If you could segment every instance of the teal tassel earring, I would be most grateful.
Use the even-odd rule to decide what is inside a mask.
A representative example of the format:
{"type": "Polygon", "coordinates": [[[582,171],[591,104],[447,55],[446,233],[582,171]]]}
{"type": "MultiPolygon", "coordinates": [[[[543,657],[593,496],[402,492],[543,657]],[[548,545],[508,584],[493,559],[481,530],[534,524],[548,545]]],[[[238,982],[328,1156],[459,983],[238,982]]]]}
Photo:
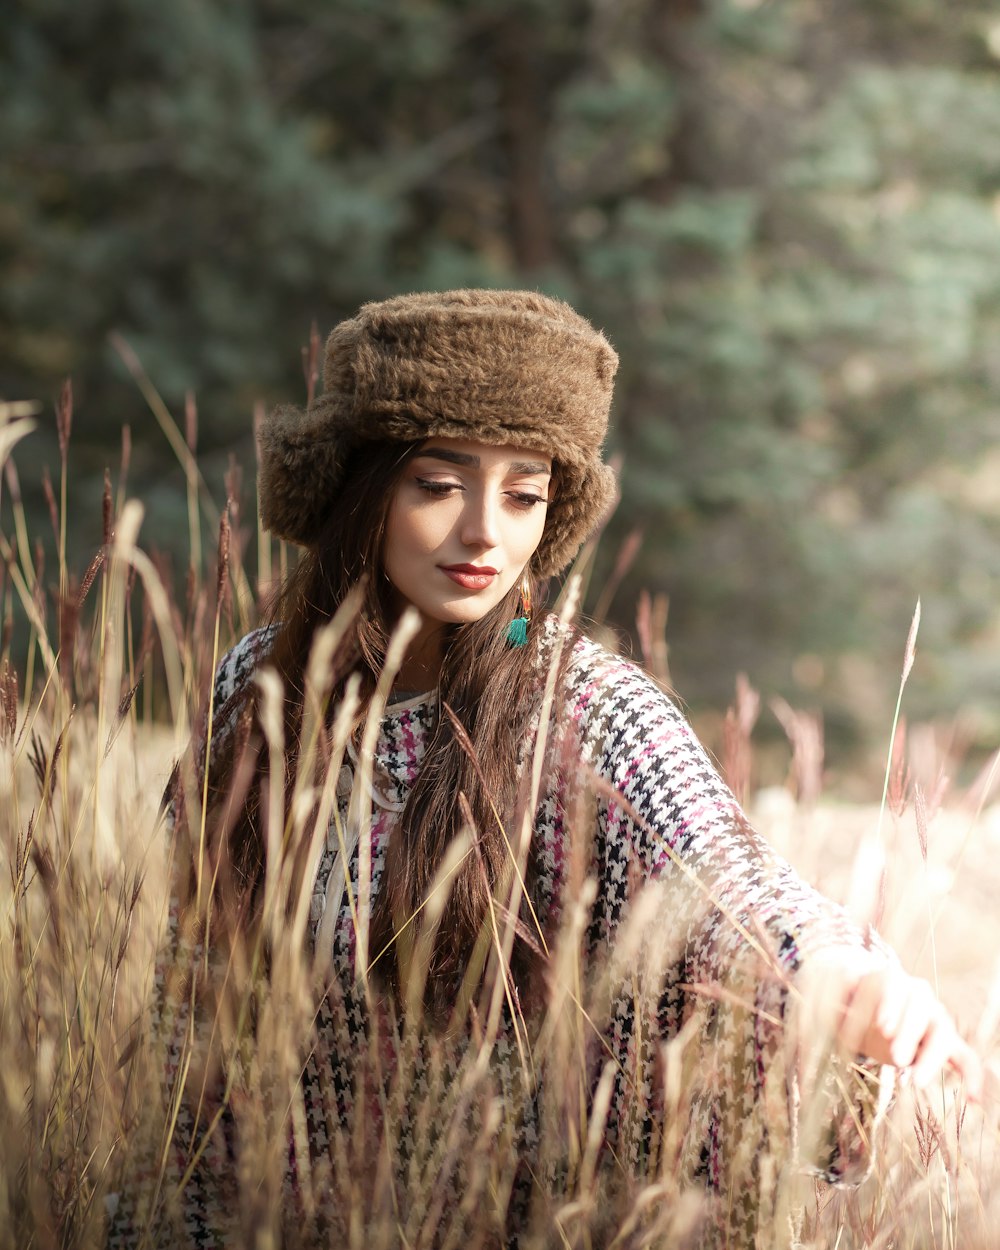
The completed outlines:
{"type": "Polygon", "coordinates": [[[530,583],[526,573],[521,580],[519,614],[510,622],[507,629],[507,641],[511,647],[521,647],[527,645],[528,635],[528,627],[530,622],[532,606],[530,583]]]}

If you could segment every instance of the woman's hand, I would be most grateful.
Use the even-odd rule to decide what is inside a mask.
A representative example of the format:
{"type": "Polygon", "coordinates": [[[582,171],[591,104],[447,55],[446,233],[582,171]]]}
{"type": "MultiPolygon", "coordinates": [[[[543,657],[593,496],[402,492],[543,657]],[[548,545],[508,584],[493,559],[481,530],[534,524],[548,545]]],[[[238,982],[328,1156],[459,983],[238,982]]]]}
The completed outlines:
{"type": "Polygon", "coordinates": [[[908,975],[895,960],[878,952],[843,948],[823,953],[812,970],[811,987],[832,1014],[830,1021],[833,1033],[846,1051],[898,1069],[903,1080],[923,1089],[948,1068],[963,1078],[969,1096],[978,1101],[982,1096],[984,1076],[982,1063],[975,1051],[960,1037],[950,1015],[926,981],[908,975]]]}

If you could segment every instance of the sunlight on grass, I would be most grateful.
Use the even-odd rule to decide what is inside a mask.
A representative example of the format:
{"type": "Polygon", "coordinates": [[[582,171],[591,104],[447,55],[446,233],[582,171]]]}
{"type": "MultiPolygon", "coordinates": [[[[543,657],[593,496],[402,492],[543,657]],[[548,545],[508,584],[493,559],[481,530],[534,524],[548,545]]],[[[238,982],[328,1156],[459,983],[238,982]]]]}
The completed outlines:
{"type": "MultiPolygon", "coordinates": [[[[537,1101],[534,1190],[521,1247],[698,1245],[704,1212],[686,1132],[702,1059],[698,1017],[659,1056],[660,1121],[638,1176],[603,1146],[614,1071],[600,1043],[611,983],[629,959],[648,959],[647,976],[673,953],[652,941],[659,914],[654,893],[638,904],[612,968],[587,969],[580,957],[595,887],[578,879],[554,933],[536,931],[550,969],[540,1018],[525,1017],[504,971],[522,906],[531,798],[510,831],[511,870],[499,884],[481,955],[488,981],[467,1047],[422,1022],[421,944],[430,940],[456,863],[475,846],[459,839],[442,865],[405,961],[411,971],[405,1027],[399,1028],[367,974],[352,989],[373,1020],[367,1052],[353,1056],[354,1089],[330,1091],[332,1103],[354,1102],[347,1125],[328,1123],[326,1156],[311,1155],[301,1080],[324,1080],[323,1055],[353,1046],[346,998],[328,990],[325,963],[309,942],[309,890],[331,815],[354,705],[333,716],[324,676],[344,617],[318,636],[308,679],[303,747],[288,806],[274,786],[260,924],[250,925],[204,834],[205,776],[189,752],[181,770],[190,838],[172,839],[158,805],[172,766],[190,736],[211,742],[219,710],[211,701],[211,676],[226,645],[255,619],[274,569],[288,562],[261,532],[254,588],[225,508],[216,508],[194,460],[194,410],[184,439],[134,361],[147,398],[170,435],[188,478],[192,573],[184,603],[176,601],[141,542],[142,506],[105,486],[104,543],[82,578],[65,565],[72,394],[59,404],[61,471],[56,511],[58,578],[40,578],[10,458],[33,425],[30,411],[0,412],[0,460],[6,461],[2,532],[5,659],[0,674],[0,836],[10,870],[0,885],[4,923],[0,949],[0,1246],[102,1246],[115,1194],[134,1205],[136,1226],[178,1220],[178,1194],[205,1165],[228,1172],[235,1244],[270,1246],[318,1240],[354,1246],[495,1246],[524,1169],[522,1102],[537,1101]],[[505,1002],[516,1022],[518,1088],[505,1087],[496,1076],[497,1017],[505,1002]],[[208,569],[199,538],[202,512],[220,526],[216,566],[208,569]],[[284,1175],[290,1140],[295,1151],[298,1224],[290,1226],[284,1175]],[[186,910],[171,901],[170,880],[194,881],[186,910]]],[[[994,776],[943,804],[944,787],[905,768],[905,730],[894,722],[882,807],[844,808],[820,800],[815,724],[781,704],[794,765],[788,788],[756,797],[757,823],[821,887],[872,912],[909,967],[931,977],[984,1051],[995,1058],[1000,999],[993,906],[1000,821],[988,802],[994,776]]],[[[847,1191],[799,1175],[780,1157],[758,1160],[763,1217],[758,1245],[830,1247],[989,1247],[999,1225],[997,1107],[967,1107],[953,1087],[900,1093],[884,1127],[871,1178],[847,1191]]],[[[749,799],[754,694],[744,686],[727,725],[729,779],[749,799]]],[[[645,652],[665,664],[665,608],[646,601],[639,624],[645,652]]],[[[280,751],[280,692],[263,682],[270,750],[280,751]]],[[[365,873],[356,909],[361,969],[382,953],[367,950],[365,873]]],[[[371,771],[376,719],[361,735],[360,768],[371,771]]],[[[409,623],[403,622],[387,668],[398,663],[409,623]]],[[[741,1010],[740,984],[717,992],[741,1010]]],[[[375,697],[374,718],[388,695],[390,671],[375,697]]],[[[542,743],[531,772],[537,794],[542,743]]]]}

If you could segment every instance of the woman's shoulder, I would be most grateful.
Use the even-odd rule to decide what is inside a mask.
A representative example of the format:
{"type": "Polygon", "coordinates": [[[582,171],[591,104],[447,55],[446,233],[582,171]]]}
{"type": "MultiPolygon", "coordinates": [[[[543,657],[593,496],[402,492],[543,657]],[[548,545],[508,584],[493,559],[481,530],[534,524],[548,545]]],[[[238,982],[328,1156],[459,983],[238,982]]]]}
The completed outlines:
{"type": "Polygon", "coordinates": [[[641,695],[657,703],[676,708],[673,698],[640,664],[585,633],[580,632],[574,640],[566,671],[570,688],[576,692],[589,691],[593,697],[618,700],[624,697],[641,695]]]}
{"type": "MultiPolygon", "coordinates": [[[[666,721],[687,731],[687,722],[674,697],[666,690],[639,664],[585,633],[576,632],[564,670],[564,688],[563,708],[578,726],[591,730],[608,730],[614,725],[648,728],[652,721],[666,721]]],[[[560,627],[554,621],[550,627],[555,634],[560,627]]]]}
{"type": "Polygon", "coordinates": [[[684,804],[705,799],[731,814],[732,799],[677,700],[640,665],[589,636],[576,636],[563,673],[563,696],[555,710],[557,744],[571,757],[582,761],[615,786],[651,818],[657,819],[666,795],[682,795],[684,804]]]}
{"type": "Polygon", "coordinates": [[[224,706],[236,693],[244,691],[254,674],[269,653],[279,626],[272,624],[254,629],[245,635],[224,654],[216,669],[213,699],[216,707],[224,706]]]}

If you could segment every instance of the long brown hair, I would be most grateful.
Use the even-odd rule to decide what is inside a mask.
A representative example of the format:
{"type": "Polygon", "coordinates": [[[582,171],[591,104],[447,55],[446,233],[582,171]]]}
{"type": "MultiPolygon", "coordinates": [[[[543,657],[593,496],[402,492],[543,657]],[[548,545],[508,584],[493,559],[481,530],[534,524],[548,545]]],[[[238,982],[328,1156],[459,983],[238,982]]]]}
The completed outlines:
{"type": "MultiPolygon", "coordinates": [[[[369,950],[382,957],[376,970],[381,980],[399,991],[399,962],[392,951],[399,928],[420,910],[451,841],[471,824],[477,853],[468,855],[456,872],[426,970],[425,1004],[438,1017],[450,1009],[489,916],[493,891],[508,870],[521,760],[530,757],[530,740],[540,698],[540,630],[537,611],[540,587],[529,569],[527,574],[537,609],[527,646],[510,647],[505,632],[518,607],[518,586],[480,620],[448,630],[438,690],[439,714],[423,765],[391,833],[379,889],[373,902],[369,950]]],[[[369,443],[351,457],[322,531],[287,581],[269,615],[276,629],[266,660],[285,684],[286,779],[293,775],[302,718],[305,671],[314,634],[334,614],[354,587],[363,586],[363,603],[335,654],[331,707],[335,707],[352,672],[360,673],[361,717],[366,713],[383,666],[394,619],[391,585],[382,570],[382,549],[389,505],[406,463],[420,444],[369,443]]],[[[249,687],[238,717],[244,728],[224,741],[210,771],[210,825],[224,832],[228,858],[245,890],[253,891],[260,881],[264,861],[266,804],[260,802],[268,766],[257,716],[255,687],[249,687]],[[250,736],[253,774],[234,813],[232,800],[233,772],[250,736]]],[[[513,973],[526,975],[533,958],[530,943],[520,942],[512,958],[513,973]]],[[[419,917],[408,930],[411,937],[419,928],[419,917]]]]}

